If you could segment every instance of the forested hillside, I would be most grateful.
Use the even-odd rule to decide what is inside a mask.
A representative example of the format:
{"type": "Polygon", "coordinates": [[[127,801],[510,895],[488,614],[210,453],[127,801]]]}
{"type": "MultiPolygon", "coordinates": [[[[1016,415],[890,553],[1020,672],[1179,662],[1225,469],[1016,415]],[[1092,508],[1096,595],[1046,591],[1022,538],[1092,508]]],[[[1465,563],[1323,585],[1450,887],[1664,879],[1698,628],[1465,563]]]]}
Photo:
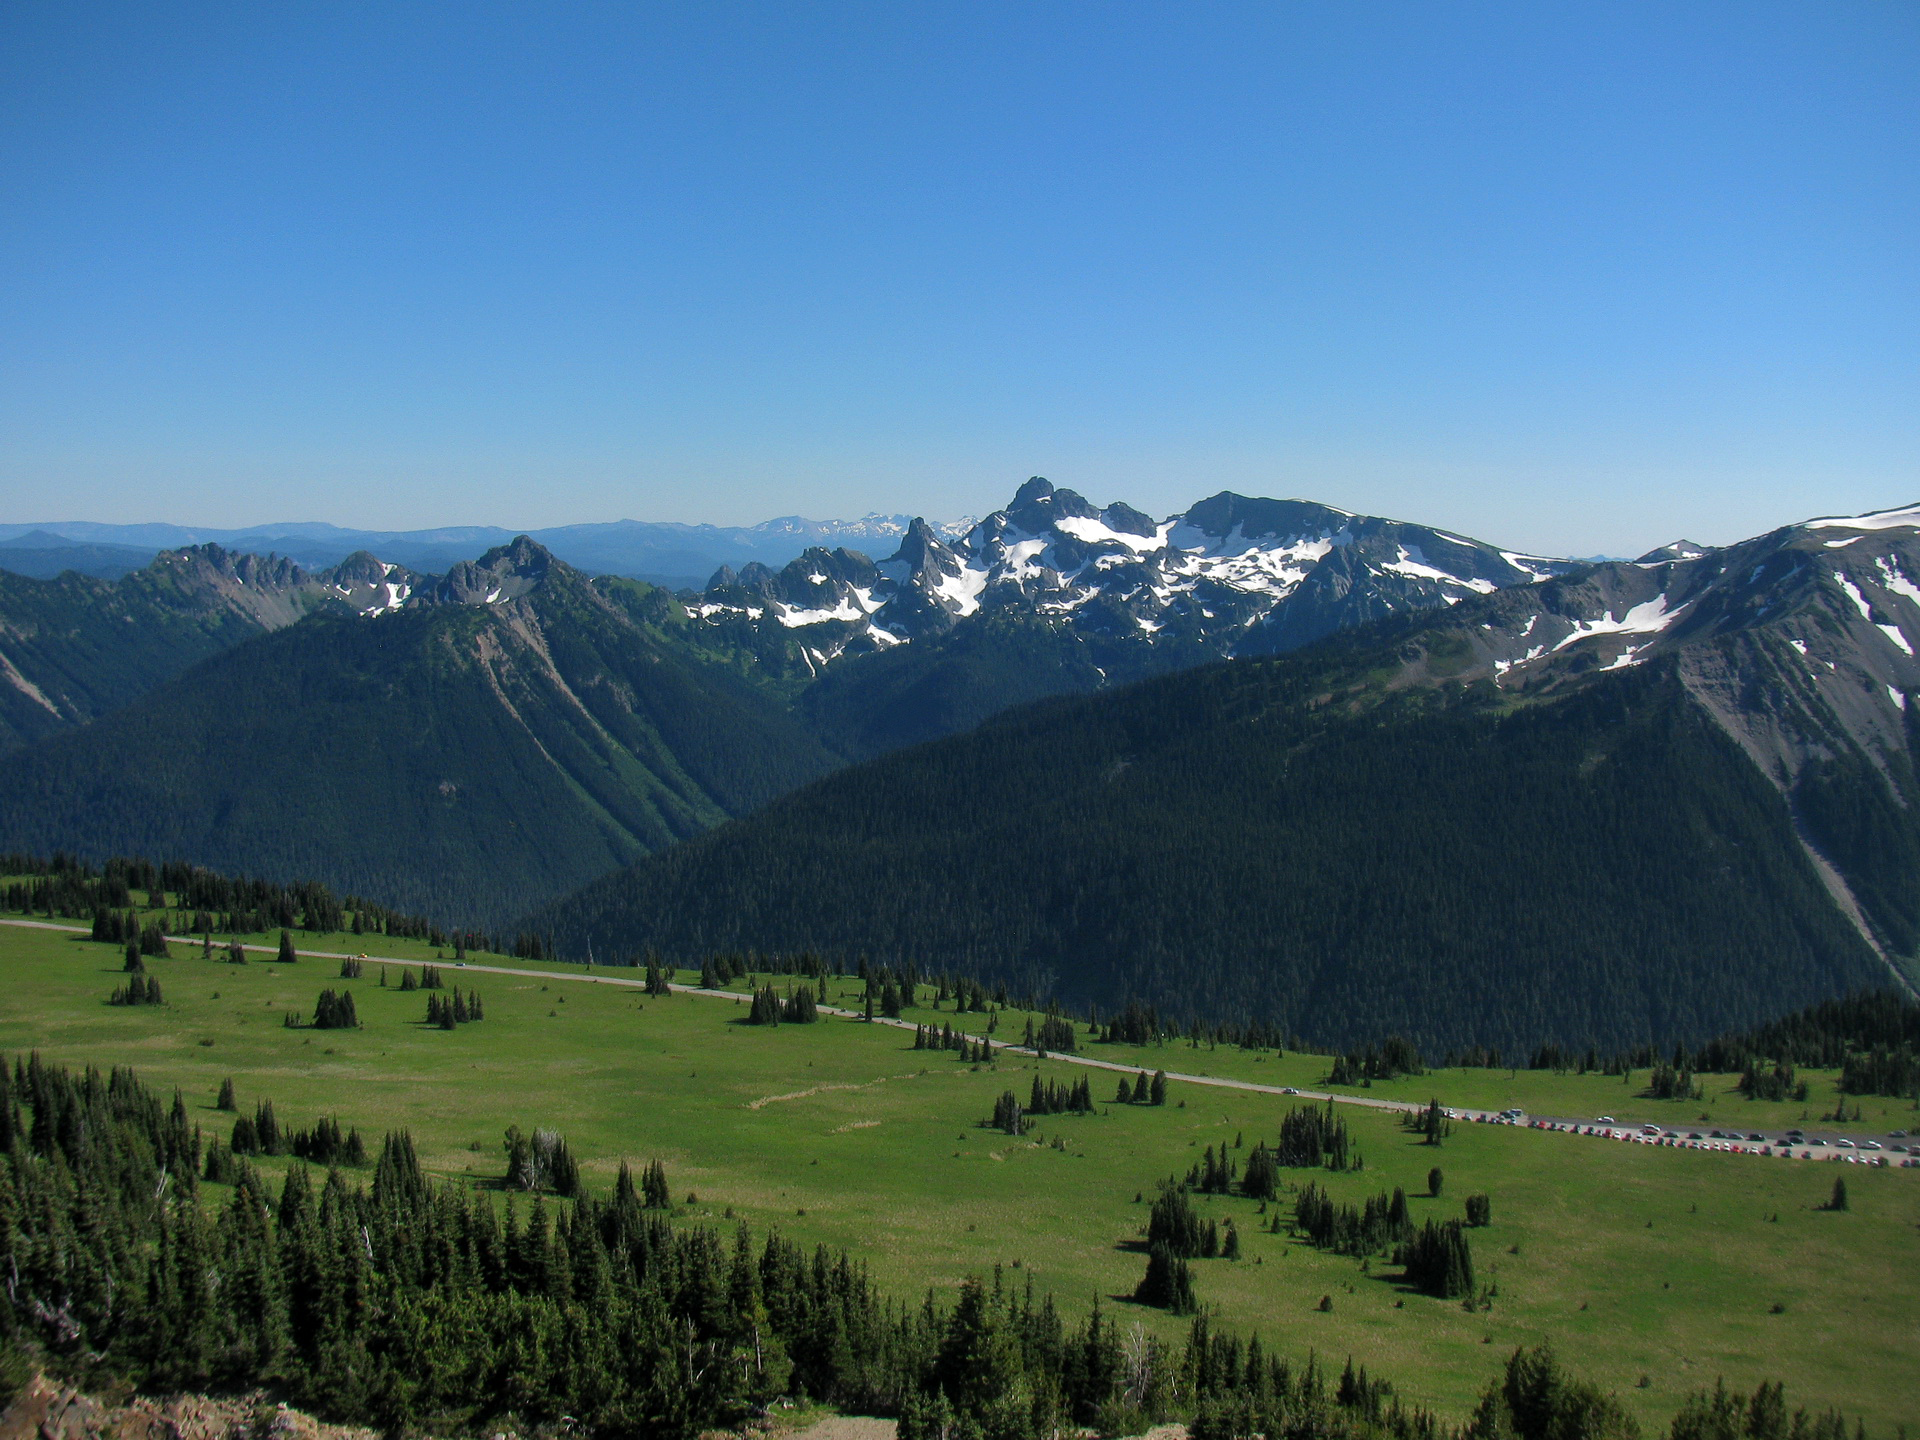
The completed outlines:
{"type": "Polygon", "coordinates": [[[333,577],[311,577],[289,562],[232,554],[209,546],[172,553],[115,582],[73,572],[42,580],[0,569],[0,750],[92,720],[130,702],[200,660],[348,593],[326,588],[333,577]]]}
{"type": "Polygon", "coordinates": [[[324,613],[220,653],[110,717],[12,756],[0,795],[0,831],[11,845],[89,855],[161,854],[237,872],[311,878],[456,923],[492,923],[821,775],[835,762],[776,703],[675,635],[666,597],[630,581],[591,582],[540,555],[498,551],[488,566],[459,568],[440,586],[441,600],[374,617],[324,613]],[[456,603],[461,587],[478,589],[484,603],[456,603]]]}
{"type": "Polygon", "coordinates": [[[1556,702],[1512,711],[1492,696],[1415,689],[1357,712],[1317,702],[1366,657],[1338,645],[1291,662],[1238,662],[1100,697],[1035,706],[977,731],[840,773],[758,814],[600,882],[537,918],[569,948],[652,945],[677,956],[748,947],[915,959],[1110,1008],[1134,998],[1176,1013],[1259,1018],[1315,1040],[1346,1043],[1402,1033],[1437,1051],[1479,1042],[1517,1049],[1547,1040],[1609,1046],[1706,1034],[1885,978],[1883,968],[1826,896],[1778,794],[1689,700],[1670,665],[1648,667],[1556,702]]]}

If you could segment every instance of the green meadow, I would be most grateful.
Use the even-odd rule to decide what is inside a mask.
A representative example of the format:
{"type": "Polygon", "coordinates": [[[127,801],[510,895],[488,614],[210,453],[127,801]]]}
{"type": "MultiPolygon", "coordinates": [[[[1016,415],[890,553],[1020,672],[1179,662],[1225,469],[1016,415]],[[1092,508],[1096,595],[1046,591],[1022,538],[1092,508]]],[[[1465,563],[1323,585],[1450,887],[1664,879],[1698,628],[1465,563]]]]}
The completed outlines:
{"type": "MultiPolygon", "coordinates": [[[[333,959],[233,966],[180,943],[147,967],[165,989],[162,1007],[107,1006],[121,978],[118,950],[66,934],[0,925],[0,1048],[76,1065],[132,1065],[153,1085],[179,1088],[202,1126],[223,1135],[233,1118],[212,1108],[221,1080],[231,1077],[243,1112],[270,1098],[283,1125],[331,1115],[369,1136],[406,1127],[430,1169],[457,1184],[500,1176],[506,1127],[561,1129],[596,1189],[608,1186],[622,1158],[664,1162],[685,1223],[747,1223],[855,1252],[885,1289],[905,1300],[997,1267],[1076,1312],[1097,1301],[1123,1320],[1172,1337],[1187,1323],[1126,1301],[1145,1264],[1135,1245],[1156,1182],[1184,1172],[1210,1144],[1246,1154],[1298,1099],[1176,1082],[1165,1108],[1110,1105],[1116,1077],[1091,1071],[1098,1114],[1044,1118],[1021,1140],[980,1127],[1003,1089],[1024,1099],[1035,1069],[1069,1083],[1090,1072],[1053,1060],[962,1066],[949,1053],[913,1051],[909,1032],[832,1017],[812,1026],[746,1027],[744,1003],[685,995],[657,999],[578,966],[471,957],[540,973],[513,977],[442,965],[444,979],[483,996],[486,1020],[448,1032],[424,1026],[427,994],[379,984],[381,966],[344,982],[333,959]],[[321,989],[351,989],[361,1029],[287,1029],[285,1015],[308,1019],[321,989]]],[[[1318,1181],[1344,1202],[1404,1186],[1417,1219],[1458,1217],[1466,1194],[1491,1196],[1493,1224],[1471,1232],[1477,1272],[1496,1291],[1489,1311],[1431,1299],[1398,1286],[1395,1267],[1328,1256],[1262,1228],[1270,1217],[1244,1198],[1201,1199],[1203,1211],[1239,1228],[1243,1258],[1195,1262],[1196,1290],[1222,1323],[1338,1367],[1350,1355],[1414,1400],[1460,1420],[1515,1344],[1548,1341],[1659,1427],[1692,1389],[1785,1380],[1790,1404],[1838,1405],[1883,1434],[1920,1416],[1915,1358],[1920,1299],[1905,1276],[1920,1221],[1920,1173],[1658,1149],[1465,1123],[1434,1150],[1387,1114],[1343,1107],[1366,1163],[1359,1173],[1284,1172],[1294,1185],[1318,1181]],[[1852,1199],[1846,1214],[1818,1209],[1842,1172],[1852,1199]],[[1427,1172],[1444,1169],[1443,1194],[1427,1198],[1427,1172]]],[[[1713,1076],[1704,1102],[1646,1101],[1618,1077],[1451,1070],[1367,1088],[1371,1096],[1571,1114],[1771,1128],[1832,1108],[1832,1077],[1815,1075],[1808,1104],[1749,1105],[1713,1076]]],[[[1279,1085],[1324,1088],[1327,1060],[1178,1044],[1097,1048],[1100,1058],[1279,1085]]],[[[301,947],[433,961],[432,947],[379,937],[297,935],[301,947]]],[[[1902,1102],[1867,1101],[1867,1124],[1915,1118],[1902,1102]]],[[[984,1029],[987,1018],[921,1009],[906,1018],[984,1029]]],[[[828,982],[826,1000],[855,1005],[855,982],[828,982]]],[[[1017,1040],[1026,1016],[1004,1012],[994,1034],[1017,1040]]]]}

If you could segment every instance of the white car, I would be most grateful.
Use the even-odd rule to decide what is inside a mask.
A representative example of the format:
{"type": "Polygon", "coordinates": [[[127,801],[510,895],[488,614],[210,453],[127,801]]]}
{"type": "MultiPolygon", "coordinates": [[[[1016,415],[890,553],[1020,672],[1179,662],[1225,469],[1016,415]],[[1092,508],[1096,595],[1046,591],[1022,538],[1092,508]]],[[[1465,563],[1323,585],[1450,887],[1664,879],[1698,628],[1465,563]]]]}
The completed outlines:
{"type": "Polygon", "coordinates": [[[1611,1125],[1617,1123],[1612,1116],[1603,1115],[1597,1118],[1597,1123],[1607,1125],[1611,1125]]]}

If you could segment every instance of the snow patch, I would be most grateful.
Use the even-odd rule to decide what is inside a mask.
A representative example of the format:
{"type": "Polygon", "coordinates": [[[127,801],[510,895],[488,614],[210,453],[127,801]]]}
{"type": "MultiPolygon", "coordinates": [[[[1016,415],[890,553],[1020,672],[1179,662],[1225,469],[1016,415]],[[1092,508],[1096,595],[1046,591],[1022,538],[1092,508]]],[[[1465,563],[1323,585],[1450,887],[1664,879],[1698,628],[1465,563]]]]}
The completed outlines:
{"type": "Polygon", "coordinates": [[[962,617],[973,615],[979,608],[979,598],[987,583],[990,574],[984,569],[962,568],[957,575],[938,575],[934,587],[936,595],[956,614],[962,617]]]}
{"type": "Polygon", "coordinates": [[[1139,555],[1165,548],[1171,526],[1158,527],[1155,536],[1143,536],[1113,530],[1096,517],[1063,516],[1054,521],[1054,529],[1088,544],[1118,544],[1139,555]]]}
{"type": "Polygon", "coordinates": [[[1920,504],[1848,517],[1828,517],[1807,521],[1803,528],[1811,529],[1838,528],[1872,531],[1905,528],[1920,528],[1920,504]]]}
{"type": "Polygon", "coordinates": [[[1897,626],[1881,624],[1875,626],[1880,630],[1897,646],[1911,658],[1916,652],[1897,626]]]}
{"type": "Polygon", "coordinates": [[[1857,586],[1846,576],[1837,574],[1835,578],[1839,586],[1852,601],[1863,617],[1871,622],[1872,618],[1871,606],[1857,586]]]}
{"type": "Polygon", "coordinates": [[[1903,711],[1907,708],[1907,698],[1902,692],[1889,684],[1886,688],[1890,698],[1897,708],[1903,711]]]}
{"type": "Polygon", "coordinates": [[[1884,556],[1875,561],[1881,573],[1883,586],[1891,592],[1920,603],[1920,588],[1884,556]]]}
{"type": "Polygon", "coordinates": [[[1656,633],[1665,629],[1686,607],[1669,612],[1666,607],[1668,597],[1663,593],[1653,599],[1632,607],[1618,620],[1613,619],[1610,610],[1599,620],[1576,622],[1574,630],[1552,647],[1556,651],[1592,635],[1626,633],[1656,633]]]}

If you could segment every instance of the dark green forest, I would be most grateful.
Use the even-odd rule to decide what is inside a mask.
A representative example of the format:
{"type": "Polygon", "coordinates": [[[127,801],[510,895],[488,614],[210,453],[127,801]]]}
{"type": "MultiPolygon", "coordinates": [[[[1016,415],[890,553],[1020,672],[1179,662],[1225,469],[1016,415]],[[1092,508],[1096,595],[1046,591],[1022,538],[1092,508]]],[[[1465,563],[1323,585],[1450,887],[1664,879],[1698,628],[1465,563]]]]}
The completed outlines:
{"type": "Polygon", "coordinates": [[[1560,699],[1512,707],[1485,687],[1378,691],[1381,629],[1276,662],[1233,662],[1107,695],[1032,705],[959,737],[911,749],[830,777],[755,814],[596,883],[527,922],[573,953],[648,948],[683,959],[728,950],[815,951],[849,967],[861,956],[974,975],[1077,1007],[1151,1003],[1167,1016],[1263,1023],[1321,1044],[1351,1045],[1404,1034],[1431,1054],[1483,1044],[1521,1052],[1545,1041],[1610,1050],[1687,1040],[1764,1022],[1788,1008],[1884,983],[1887,971],[1832,904],[1796,841],[1786,803],[1686,694],[1668,661],[1601,678],[1560,699]]]}

